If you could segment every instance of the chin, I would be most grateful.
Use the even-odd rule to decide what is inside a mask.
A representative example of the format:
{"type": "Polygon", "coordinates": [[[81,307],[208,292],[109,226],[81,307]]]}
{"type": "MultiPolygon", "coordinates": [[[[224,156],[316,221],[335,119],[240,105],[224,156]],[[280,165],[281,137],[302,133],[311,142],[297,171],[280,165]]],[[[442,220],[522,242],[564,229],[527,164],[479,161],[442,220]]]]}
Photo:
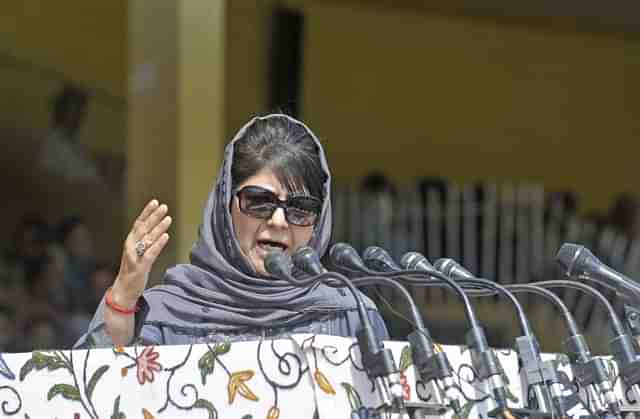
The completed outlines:
{"type": "Polygon", "coordinates": [[[269,275],[264,266],[264,262],[263,260],[259,260],[257,261],[253,261],[254,268],[256,272],[257,273],[261,275],[269,275]]]}

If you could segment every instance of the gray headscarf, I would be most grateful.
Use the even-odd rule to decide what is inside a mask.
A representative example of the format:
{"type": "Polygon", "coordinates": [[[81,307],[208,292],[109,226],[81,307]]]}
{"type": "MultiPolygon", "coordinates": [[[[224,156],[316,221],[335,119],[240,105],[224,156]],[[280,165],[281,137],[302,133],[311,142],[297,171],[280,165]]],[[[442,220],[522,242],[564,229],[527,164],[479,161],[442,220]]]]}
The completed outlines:
{"type": "Polygon", "coordinates": [[[316,143],[323,169],[328,177],[324,185],[324,200],[321,214],[308,245],[315,249],[321,257],[325,252],[330,240],[332,222],[330,192],[330,174],[322,146],[316,137],[302,122],[281,113],[252,119],[240,130],[226,147],[224,159],[215,188],[210,192],[199,231],[199,237],[191,250],[190,259],[191,263],[178,265],[168,270],[164,278],[164,284],[147,290],[144,295],[151,309],[145,321],[158,321],[184,327],[212,328],[223,331],[239,331],[250,328],[261,327],[288,326],[310,320],[324,313],[356,309],[354,299],[349,293],[343,293],[319,283],[310,288],[303,289],[292,286],[284,281],[258,275],[242,253],[235,235],[229,208],[232,197],[231,169],[235,144],[257,120],[269,118],[286,118],[287,122],[303,128],[316,143]]]}

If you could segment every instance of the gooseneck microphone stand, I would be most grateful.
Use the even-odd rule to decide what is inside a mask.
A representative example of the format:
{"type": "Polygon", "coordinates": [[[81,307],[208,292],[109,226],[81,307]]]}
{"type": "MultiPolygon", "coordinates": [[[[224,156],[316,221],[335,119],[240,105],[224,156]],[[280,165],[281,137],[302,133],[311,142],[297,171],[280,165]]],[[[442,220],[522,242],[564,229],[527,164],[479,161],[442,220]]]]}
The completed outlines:
{"type": "MultiPolygon", "coordinates": [[[[470,325],[470,329],[466,336],[466,343],[470,350],[472,363],[480,379],[489,387],[497,407],[493,412],[494,416],[499,415],[508,418],[512,418],[514,409],[510,408],[507,403],[507,394],[500,364],[498,359],[493,350],[489,347],[484,330],[478,321],[470,299],[461,287],[450,278],[436,271],[430,272],[430,276],[411,270],[401,270],[397,272],[376,272],[362,266],[353,266],[352,261],[346,257],[339,259],[339,255],[346,255],[352,252],[344,250],[344,252],[334,251],[332,257],[332,264],[352,272],[364,271],[369,275],[376,275],[394,278],[400,278],[405,276],[434,277],[447,285],[463,302],[467,319],[470,325]]],[[[341,243],[336,245],[343,249],[353,248],[341,243]]],[[[426,282],[422,280],[417,282],[426,282]]]]}
{"type": "MultiPolygon", "coordinates": [[[[375,273],[375,276],[367,276],[352,279],[352,283],[357,286],[377,285],[389,286],[399,293],[408,304],[414,330],[407,338],[412,349],[412,360],[423,384],[434,382],[436,389],[431,393],[436,402],[453,410],[455,414],[460,414],[461,404],[454,377],[454,372],[445,352],[439,351],[423,321],[422,316],[408,290],[398,282],[375,273]]],[[[367,275],[371,272],[365,265],[355,250],[350,246],[342,244],[333,247],[330,253],[334,264],[351,271],[363,272],[367,275]]],[[[303,249],[294,255],[294,265],[299,254],[311,253],[312,249],[308,250],[303,249]]],[[[303,269],[307,271],[317,272],[311,270],[303,269]]]]}
{"type": "Polygon", "coordinates": [[[504,287],[486,279],[477,278],[452,259],[439,259],[434,265],[435,269],[455,279],[468,281],[475,286],[492,290],[507,298],[516,311],[523,336],[516,337],[516,347],[527,386],[532,389],[535,396],[537,410],[543,413],[553,414],[554,407],[561,417],[567,416],[561,391],[561,387],[554,363],[542,361],[538,342],[533,332],[529,322],[520,303],[515,296],[504,287]]]}
{"type": "MultiPolygon", "coordinates": [[[[371,285],[389,286],[399,293],[407,302],[412,319],[411,325],[415,328],[408,339],[412,349],[412,359],[423,383],[427,384],[433,383],[436,387],[432,393],[433,402],[428,404],[420,403],[408,407],[419,409],[425,414],[425,408],[438,414],[442,414],[449,408],[459,415],[461,405],[455,383],[453,370],[447,357],[444,352],[438,352],[411,295],[403,285],[391,279],[378,276],[374,277],[363,277],[350,280],[356,287],[371,285]]],[[[322,265],[316,252],[311,247],[304,247],[295,252],[292,258],[295,267],[313,276],[307,280],[310,284],[321,280],[330,286],[338,287],[343,285],[327,277],[328,272],[322,265]]],[[[338,247],[338,251],[342,248],[338,247]]]]}
{"type": "MultiPolygon", "coordinates": [[[[363,365],[368,375],[375,384],[382,403],[381,407],[391,414],[403,416],[405,412],[404,403],[402,395],[403,391],[400,375],[391,351],[383,346],[381,339],[375,335],[374,331],[362,300],[356,289],[349,279],[337,273],[328,273],[320,275],[328,279],[340,282],[350,291],[354,298],[359,315],[361,326],[356,335],[361,353],[363,365]]],[[[277,278],[286,281],[295,286],[302,287],[308,287],[317,281],[296,279],[291,273],[292,262],[290,257],[283,252],[276,251],[267,255],[264,261],[267,272],[277,278]]]]}
{"type": "MultiPolygon", "coordinates": [[[[589,404],[595,407],[595,412],[602,417],[611,416],[619,418],[621,404],[614,392],[612,384],[608,377],[603,359],[592,356],[588,345],[573,316],[562,300],[554,293],[544,288],[531,284],[504,285],[511,293],[531,293],[542,297],[553,304],[561,314],[567,328],[569,336],[563,343],[570,360],[573,374],[580,388],[584,390],[588,398],[589,404]]],[[[468,290],[472,295],[485,296],[495,295],[497,291],[483,290],[468,290]]],[[[470,287],[476,287],[471,281],[470,287]]]]}
{"type": "MultiPolygon", "coordinates": [[[[524,335],[517,340],[519,357],[528,376],[538,403],[538,408],[510,408],[511,413],[523,417],[551,418],[554,414],[554,407],[564,415],[564,404],[557,386],[550,386],[551,397],[547,396],[545,392],[546,387],[542,384],[554,384],[558,382],[557,374],[550,368],[544,365],[540,359],[539,351],[536,340],[532,333],[531,328],[517,299],[508,291],[502,287],[490,281],[474,278],[471,274],[467,273],[474,280],[469,280],[477,287],[488,288],[506,296],[516,309],[521,327],[524,335]]],[[[401,265],[407,270],[393,274],[409,285],[426,287],[437,286],[449,286],[450,281],[456,284],[449,276],[433,268],[425,257],[416,252],[411,252],[402,256],[401,265]],[[446,284],[441,280],[447,278],[446,284]]],[[[439,264],[441,269],[445,269],[452,276],[456,275],[461,278],[460,273],[465,270],[453,261],[441,260],[439,264]]],[[[498,408],[489,414],[495,416],[500,413],[498,408]]]]}
{"type": "Polygon", "coordinates": [[[619,372],[620,376],[627,386],[631,388],[636,400],[640,400],[640,359],[636,353],[632,337],[627,333],[622,322],[611,304],[604,295],[594,288],[588,285],[577,282],[562,280],[555,280],[553,281],[540,281],[534,283],[538,286],[546,288],[572,288],[586,293],[593,297],[598,302],[603,305],[610,319],[611,330],[613,337],[609,342],[612,354],[619,367],[619,372]]]}

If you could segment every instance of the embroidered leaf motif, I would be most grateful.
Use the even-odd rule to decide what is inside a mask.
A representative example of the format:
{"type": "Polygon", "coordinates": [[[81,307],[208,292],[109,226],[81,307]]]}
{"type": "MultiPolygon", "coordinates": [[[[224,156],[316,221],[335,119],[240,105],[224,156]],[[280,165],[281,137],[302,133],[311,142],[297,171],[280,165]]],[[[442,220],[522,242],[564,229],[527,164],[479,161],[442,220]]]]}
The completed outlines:
{"type": "Polygon", "coordinates": [[[260,400],[258,398],[250,389],[245,383],[240,383],[239,385],[238,383],[237,391],[240,395],[249,400],[256,401],[260,400]]]}
{"type": "Polygon", "coordinates": [[[145,419],[155,419],[153,415],[145,408],[142,409],[143,417],[145,419]]]}
{"type": "Polygon", "coordinates": [[[213,373],[215,365],[215,360],[216,356],[215,352],[211,351],[207,351],[200,359],[198,362],[198,368],[200,369],[202,384],[206,386],[206,379],[207,375],[209,375],[213,373]]]}
{"type": "Polygon", "coordinates": [[[97,346],[93,335],[88,335],[85,341],[85,345],[84,346],[88,349],[93,349],[97,346]]]}
{"type": "Polygon", "coordinates": [[[33,359],[29,359],[29,360],[25,362],[25,364],[21,367],[20,371],[19,376],[20,381],[23,381],[27,374],[32,371],[35,365],[33,359]]]}
{"type": "Polygon", "coordinates": [[[126,415],[122,412],[121,412],[119,407],[120,401],[120,396],[119,396],[115,399],[114,404],[114,406],[112,415],[111,415],[110,419],[126,419],[126,415]]]}
{"type": "Polygon", "coordinates": [[[193,406],[195,408],[199,408],[206,409],[208,412],[208,419],[217,419],[218,415],[217,416],[217,411],[213,405],[212,403],[207,400],[203,399],[198,399],[193,406]]]}
{"type": "Polygon", "coordinates": [[[229,342],[224,342],[217,345],[216,344],[215,350],[215,354],[218,355],[222,355],[227,353],[230,351],[231,345],[229,342]]]}
{"type": "Polygon", "coordinates": [[[519,401],[518,397],[513,394],[508,386],[506,386],[504,387],[507,399],[515,403],[518,403],[519,401]]]}
{"type": "Polygon", "coordinates": [[[20,381],[23,381],[27,374],[29,374],[33,369],[40,370],[46,367],[50,371],[56,370],[62,368],[67,368],[63,360],[59,354],[52,355],[48,355],[41,352],[33,352],[32,358],[25,362],[20,371],[20,381]]]}
{"type": "Polygon", "coordinates": [[[266,419],[278,419],[280,414],[280,410],[277,406],[272,406],[269,410],[266,419]]]}
{"type": "Polygon", "coordinates": [[[92,394],[98,381],[102,376],[109,368],[109,366],[107,365],[103,365],[95,371],[90,380],[87,387],[87,397],[90,401],[91,400],[92,394]]]}
{"type": "Polygon", "coordinates": [[[81,400],[79,392],[77,388],[71,385],[65,384],[57,384],[52,386],[49,391],[47,395],[47,400],[51,401],[50,400],[58,394],[65,398],[69,400],[74,400],[79,401],[81,400]]]}
{"type": "Polygon", "coordinates": [[[401,371],[405,371],[408,368],[413,364],[411,348],[408,346],[406,346],[402,349],[400,361],[400,365],[399,367],[401,371]]]}
{"type": "Polygon", "coordinates": [[[228,388],[229,404],[232,404],[235,399],[236,394],[239,394],[246,399],[254,401],[258,401],[258,398],[250,389],[245,383],[247,381],[251,379],[254,375],[254,371],[250,370],[244,370],[231,374],[229,381],[228,388]]]}
{"type": "Polygon", "coordinates": [[[341,385],[345,390],[349,402],[352,410],[357,410],[362,406],[362,402],[360,397],[357,391],[351,384],[346,382],[342,382],[341,385]]]}
{"type": "Polygon", "coordinates": [[[460,414],[454,414],[451,419],[468,419],[470,412],[474,405],[474,401],[468,401],[462,408],[460,414]]]}
{"type": "Polygon", "coordinates": [[[314,378],[319,387],[326,393],[329,394],[334,395],[336,394],[335,390],[325,375],[318,369],[316,369],[314,373],[314,378]]]}

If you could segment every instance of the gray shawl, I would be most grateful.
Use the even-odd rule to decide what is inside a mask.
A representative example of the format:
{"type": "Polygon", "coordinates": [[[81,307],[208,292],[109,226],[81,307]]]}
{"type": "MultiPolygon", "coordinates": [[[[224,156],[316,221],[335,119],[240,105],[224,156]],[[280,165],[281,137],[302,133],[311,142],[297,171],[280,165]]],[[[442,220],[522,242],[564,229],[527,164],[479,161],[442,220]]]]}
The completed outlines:
{"type": "MultiPolygon", "coordinates": [[[[258,275],[243,255],[235,236],[229,209],[232,197],[231,184],[231,168],[235,143],[258,118],[254,118],[243,127],[226,147],[223,163],[215,186],[210,193],[204,210],[198,238],[191,250],[189,264],[180,264],[167,271],[162,285],[148,289],[144,294],[150,309],[145,321],[168,323],[178,326],[211,328],[223,331],[240,331],[244,329],[259,327],[291,326],[297,323],[308,321],[328,312],[338,312],[355,309],[354,299],[349,293],[345,294],[319,283],[307,289],[297,288],[281,280],[258,275]]],[[[309,245],[321,255],[325,253],[330,240],[332,219],[330,193],[330,174],[322,147],[315,135],[301,122],[286,115],[290,123],[302,126],[316,142],[323,168],[328,176],[324,188],[324,201],[320,218],[314,229],[309,245]]],[[[268,115],[266,118],[285,115],[268,115]]],[[[371,302],[365,299],[372,309],[371,302]]]]}

